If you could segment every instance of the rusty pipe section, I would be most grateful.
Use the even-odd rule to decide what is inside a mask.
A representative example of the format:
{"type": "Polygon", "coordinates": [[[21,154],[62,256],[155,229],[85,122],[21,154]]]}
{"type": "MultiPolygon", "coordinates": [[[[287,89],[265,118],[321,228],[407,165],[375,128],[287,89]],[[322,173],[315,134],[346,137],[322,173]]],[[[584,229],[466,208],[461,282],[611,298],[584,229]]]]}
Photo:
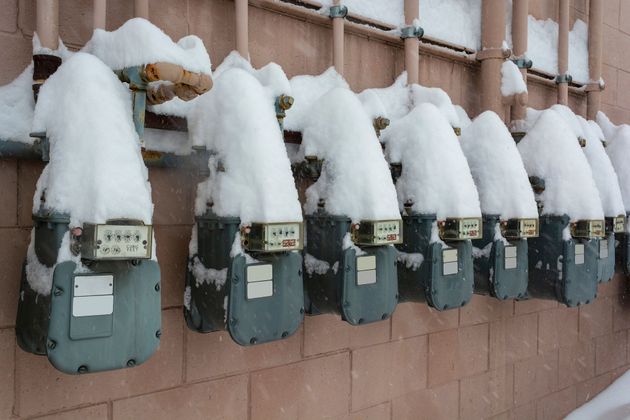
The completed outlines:
{"type": "MultiPolygon", "coordinates": [[[[525,62],[528,45],[528,5],[529,0],[513,0],[512,7],[512,28],[513,54],[520,69],[524,81],[527,86],[527,66],[525,62]]],[[[521,99],[513,103],[511,111],[511,121],[525,121],[528,98],[525,94],[521,99]]]]}
{"type": "Polygon", "coordinates": [[[134,0],[134,16],[137,17],[143,18],[147,20],[149,20],[149,0],[134,0]]]}
{"type": "Polygon", "coordinates": [[[601,106],[601,93],[603,86],[600,82],[602,75],[603,31],[603,4],[604,0],[590,0],[589,4],[588,35],[589,69],[589,77],[590,81],[586,87],[587,95],[587,115],[588,119],[594,120],[601,106]]]}
{"type": "MultiPolygon", "coordinates": [[[[407,80],[408,84],[415,84],[419,83],[419,38],[411,36],[404,38],[405,62],[405,68],[407,72],[407,80]]],[[[414,20],[419,18],[419,0],[405,0],[404,5],[405,26],[409,27],[413,26],[414,20]]]]}
{"type": "Polygon", "coordinates": [[[235,29],[236,49],[241,56],[249,61],[248,38],[248,0],[235,0],[235,29]]]}
{"type": "Polygon", "coordinates": [[[93,0],[93,29],[106,29],[106,14],[107,0],[93,0]]]}
{"type": "Polygon", "coordinates": [[[150,105],[158,105],[169,101],[176,97],[177,97],[184,101],[188,101],[193,99],[199,95],[191,86],[179,83],[180,84],[162,84],[155,86],[151,86],[148,88],[146,93],[147,97],[147,103],[150,105]]]}
{"type": "Polygon", "coordinates": [[[505,0],[483,0],[482,5],[482,50],[477,54],[477,58],[481,63],[481,111],[491,110],[501,116],[505,114],[501,91],[501,67],[504,60],[510,55],[502,49],[503,45],[505,30],[505,0]]]}
{"type": "Polygon", "coordinates": [[[558,55],[558,78],[555,80],[558,85],[558,103],[564,105],[568,105],[568,87],[570,80],[568,76],[569,50],[569,24],[570,0],[559,0],[558,55]]]}
{"type": "Polygon", "coordinates": [[[210,90],[213,84],[211,76],[203,73],[197,73],[186,70],[180,66],[175,64],[162,62],[145,65],[143,77],[147,82],[162,81],[167,81],[171,82],[175,85],[186,85],[198,95],[202,94],[210,90]]]}
{"type": "Polygon", "coordinates": [[[331,8],[331,14],[333,30],[333,64],[337,72],[342,76],[344,72],[344,33],[345,17],[347,14],[347,8],[341,5],[341,0],[334,0],[333,6],[331,8]]]}

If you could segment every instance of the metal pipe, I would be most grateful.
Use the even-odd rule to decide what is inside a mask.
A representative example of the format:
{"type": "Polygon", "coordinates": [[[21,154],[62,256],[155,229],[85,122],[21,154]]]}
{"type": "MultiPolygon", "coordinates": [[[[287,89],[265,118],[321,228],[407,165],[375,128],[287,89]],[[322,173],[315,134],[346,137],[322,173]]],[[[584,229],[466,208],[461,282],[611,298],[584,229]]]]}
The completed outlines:
{"type": "Polygon", "coordinates": [[[236,23],[235,27],[236,49],[241,56],[249,61],[248,38],[248,0],[235,0],[235,15],[236,23]]]}
{"type": "MultiPolygon", "coordinates": [[[[513,0],[512,23],[513,55],[518,59],[524,59],[528,46],[528,0],[513,0]]],[[[525,120],[526,116],[527,103],[522,104],[517,100],[512,107],[511,119],[514,121],[520,121],[525,120]]],[[[526,85],[527,83],[527,68],[522,65],[520,70],[526,85]]]]}
{"type": "Polygon", "coordinates": [[[568,73],[569,51],[569,28],[570,0],[559,0],[559,12],[558,45],[558,73],[559,77],[557,81],[558,85],[558,103],[564,105],[568,105],[568,86],[569,82],[566,77],[568,73]]]}
{"type": "Polygon", "coordinates": [[[590,82],[587,86],[587,118],[594,120],[601,106],[601,91],[603,87],[599,84],[602,76],[603,26],[603,0],[590,0],[589,7],[588,47],[589,55],[589,76],[590,82]]]}
{"type": "MultiPolygon", "coordinates": [[[[333,35],[333,64],[336,70],[340,75],[344,75],[344,33],[345,17],[332,17],[333,35]]],[[[334,6],[341,6],[341,0],[334,0],[334,6]]]]}
{"type": "Polygon", "coordinates": [[[134,13],[135,17],[145,18],[143,19],[149,20],[149,0],[135,0],[134,3],[134,13]]]}
{"type": "MultiPolygon", "coordinates": [[[[407,78],[408,84],[415,84],[419,83],[419,40],[415,37],[409,37],[404,39],[405,57],[405,66],[407,73],[407,78]]],[[[405,25],[409,27],[413,25],[415,19],[419,19],[419,0],[405,0],[404,7],[405,25]]]]}
{"type": "Polygon", "coordinates": [[[148,82],[161,81],[169,81],[175,84],[182,84],[187,85],[198,94],[202,94],[211,89],[213,82],[210,75],[203,73],[197,73],[186,70],[182,67],[176,64],[161,62],[146,65],[142,73],[142,77],[148,82]]]}
{"type": "Polygon", "coordinates": [[[58,0],[37,0],[36,7],[36,30],[41,43],[41,46],[53,50],[57,50],[59,45],[59,4],[58,0]]]}
{"type": "Polygon", "coordinates": [[[481,107],[482,111],[489,110],[493,111],[503,117],[505,111],[502,99],[501,90],[501,67],[503,62],[506,57],[502,47],[505,33],[505,0],[483,0],[482,7],[482,50],[476,55],[481,62],[481,107]]]}
{"type": "Polygon", "coordinates": [[[106,12],[107,0],[93,0],[93,29],[106,29],[106,12]]]}

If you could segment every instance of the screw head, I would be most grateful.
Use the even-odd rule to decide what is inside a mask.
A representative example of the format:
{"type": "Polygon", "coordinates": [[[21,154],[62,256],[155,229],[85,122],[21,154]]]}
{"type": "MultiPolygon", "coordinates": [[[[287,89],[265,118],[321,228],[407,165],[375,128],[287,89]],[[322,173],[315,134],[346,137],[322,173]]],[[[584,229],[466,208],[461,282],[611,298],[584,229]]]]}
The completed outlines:
{"type": "Polygon", "coordinates": [[[88,372],[88,367],[84,365],[82,365],[77,369],[78,373],[83,374],[88,372]]]}
{"type": "Polygon", "coordinates": [[[48,340],[47,345],[48,348],[51,349],[51,350],[56,348],[56,342],[53,340],[48,340]]]}
{"type": "Polygon", "coordinates": [[[158,283],[156,283],[154,287],[155,291],[158,292],[160,291],[160,284],[158,283]]]}
{"type": "Polygon", "coordinates": [[[60,287],[55,287],[54,292],[53,291],[54,296],[59,296],[63,294],[63,289],[59,288],[60,287]]]}
{"type": "Polygon", "coordinates": [[[156,338],[160,339],[161,337],[161,330],[157,330],[155,334],[156,338]]]}
{"type": "Polygon", "coordinates": [[[128,360],[126,364],[128,368],[129,367],[133,367],[137,364],[136,363],[134,359],[129,359],[131,360],[128,360]]]}

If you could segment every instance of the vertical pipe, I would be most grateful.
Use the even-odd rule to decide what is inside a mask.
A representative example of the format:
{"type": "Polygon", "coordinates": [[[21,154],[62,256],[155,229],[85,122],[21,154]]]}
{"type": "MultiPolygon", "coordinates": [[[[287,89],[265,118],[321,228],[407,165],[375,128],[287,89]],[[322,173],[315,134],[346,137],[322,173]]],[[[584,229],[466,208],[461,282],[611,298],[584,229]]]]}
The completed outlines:
{"type": "Polygon", "coordinates": [[[489,110],[493,111],[503,117],[505,110],[502,102],[501,87],[501,67],[504,60],[503,51],[502,47],[505,33],[505,0],[483,0],[482,7],[482,51],[478,54],[478,58],[481,62],[481,105],[482,111],[489,110]]]}
{"type": "MultiPolygon", "coordinates": [[[[409,38],[405,38],[404,42],[405,54],[405,68],[407,72],[408,84],[415,84],[419,83],[419,40],[415,37],[411,37],[409,38]]],[[[414,20],[419,18],[419,0],[405,0],[404,5],[405,26],[413,26],[414,20]]]]}
{"type": "Polygon", "coordinates": [[[135,0],[134,3],[134,13],[135,17],[140,17],[149,20],[149,0],[135,0]]]}
{"type": "MultiPolygon", "coordinates": [[[[513,55],[517,58],[524,58],[527,51],[528,45],[528,0],[513,0],[512,23],[513,55]]],[[[527,104],[523,104],[516,100],[512,107],[512,114],[511,119],[514,121],[520,121],[525,120],[527,104]]],[[[521,75],[527,85],[527,68],[521,68],[521,75]]]]}
{"type": "Polygon", "coordinates": [[[587,117],[594,120],[601,106],[601,87],[599,82],[602,76],[603,26],[603,0],[590,0],[589,13],[588,52],[589,50],[589,78],[592,82],[587,87],[587,117]]]}
{"type": "Polygon", "coordinates": [[[93,0],[93,29],[106,29],[106,8],[107,0],[93,0]]]}
{"type": "Polygon", "coordinates": [[[236,33],[235,32],[236,44],[236,49],[241,56],[249,60],[248,39],[248,0],[235,0],[236,33]]]}
{"type": "Polygon", "coordinates": [[[558,44],[558,74],[560,77],[558,85],[558,103],[564,105],[568,105],[568,82],[564,76],[568,74],[569,50],[569,26],[570,0],[559,0],[559,21],[558,44]]]}
{"type": "MultiPolygon", "coordinates": [[[[333,30],[333,64],[336,70],[340,75],[344,75],[344,25],[345,17],[334,17],[332,22],[333,30]]],[[[341,6],[341,0],[334,0],[334,6],[341,6]]]]}
{"type": "Polygon", "coordinates": [[[57,50],[59,46],[59,25],[58,21],[59,11],[59,4],[58,0],[37,0],[36,7],[36,28],[42,47],[51,49],[52,50],[57,50]]]}

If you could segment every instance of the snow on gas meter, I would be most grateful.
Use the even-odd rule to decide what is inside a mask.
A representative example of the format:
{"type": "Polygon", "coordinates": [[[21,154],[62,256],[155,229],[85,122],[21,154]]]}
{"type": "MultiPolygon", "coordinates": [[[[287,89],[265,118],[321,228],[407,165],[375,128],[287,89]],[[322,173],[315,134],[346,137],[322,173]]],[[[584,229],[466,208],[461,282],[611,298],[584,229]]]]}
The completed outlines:
{"type": "MultiPolygon", "coordinates": [[[[613,229],[617,245],[616,250],[616,259],[617,265],[626,275],[630,274],[630,234],[627,232],[630,226],[627,222],[630,212],[630,172],[628,169],[627,158],[630,154],[630,127],[626,125],[614,126],[603,113],[600,112],[597,117],[597,122],[606,138],[604,143],[606,152],[611,161],[618,180],[619,185],[625,210],[621,215],[615,218],[607,218],[606,223],[608,230],[613,229]],[[622,215],[626,215],[625,219],[622,215]]],[[[613,252],[613,248],[609,247],[608,252],[613,252]]]]}
{"type": "Polygon", "coordinates": [[[195,144],[205,146],[210,153],[208,164],[210,176],[198,186],[195,210],[196,220],[192,235],[184,300],[186,321],[190,329],[200,333],[225,329],[239,345],[252,345],[288,337],[298,329],[304,315],[304,297],[302,279],[302,257],[300,251],[303,247],[304,237],[301,209],[274,107],[276,96],[273,91],[260,83],[250,70],[227,64],[216,73],[215,88],[197,101],[189,116],[189,130],[195,144]]]}
{"type": "Polygon", "coordinates": [[[332,68],[318,76],[298,76],[291,80],[295,102],[294,106],[287,114],[285,129],[301,133],[302,144],[292,157],[296,179],[305,189],[304,207],[306,226],[305,266],[306,309],[309,314],[331,313],[340,314],[343,320],[353,325],[359,325],[387,319],[391,316],[396,306],[398,297],[395,244],[402,240],[402,229],[400,215],[397,208],[395,191],[375,131],[374,122],[363,109],[361,103],[342,78],[332,68]]]}
{"type": "Polygon", "coordinates": [[[399,207],[403,214],[403,232],[404,242],[398,246],[398,261],[400,301],[424,301],[439,310],[453,309],[464,305],[472,298],[473,282],[472,240],[482,236],[482,226],[478,195],[467,163],[451,125],[441,110],[431,103],[421,103],[412,108],[406,115],[394,120],[381,136],[396,185],[399,207]]]}
{"type": "Polygon", "coordinates": [[[126,89],[107,66],[92,55],[77,53],[60,67],[41,89],[34,117],[34,126],[46,134],[50,142],[50,161],[39,179],[33,205],[33,230],[22,280],[16,325],[17,340],[22,350],[45,355],[57,369],[70,374],[93,372],[136,366],[147,360],[158,347],[160,336],[160,273],[154,252],[155,246],[151,222],[153,209],[146,168],[143,164],[126,89]]]}
{"type": "Polygon", "coordinates": [[[465,127],[461,139],[462,148],[466,156],[479,193],[483,218],[483,239],[473,239],[475,271],[475,292],[492,296],[501,300],[527,297],[528,275],[528,239],[537,237],[539,232],[537,206],[523,163],[509,131],[497,114],[487,111],[478,116],[469,126],[465,127]]]}
{"type": "Polygon", "coordinates": [[[538,205],[540,217],[540,236],[529,240],[529,279],[528,296],[536,298],[554,299],[570,307],[591,302],[596,297],[598,278],[599,240],[605,236],[604,212],[591,169],[573,130],[558,111],[551,109],[540,112],[528,110],[528,124],[531,128],[517,146],[528,174],[538,205]]]}

